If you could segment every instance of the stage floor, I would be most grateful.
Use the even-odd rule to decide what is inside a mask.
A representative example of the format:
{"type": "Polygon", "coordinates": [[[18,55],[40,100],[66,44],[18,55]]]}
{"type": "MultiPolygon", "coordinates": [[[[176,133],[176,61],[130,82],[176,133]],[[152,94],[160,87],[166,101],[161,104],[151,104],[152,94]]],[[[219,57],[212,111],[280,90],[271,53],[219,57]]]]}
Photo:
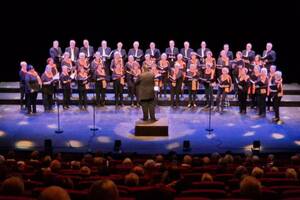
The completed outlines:
{"type": "Polygon", "coordinates": [[[98,151],[109,152],[113,150],[115,140],[122,140],[122,150],[126,152],[149,153],[165,153],[172,150],[182,153],[182,144],[184,140],[189,140],[191,144],[191,153],[199,153],[224,152],[228,150],[238,153],[249,150],[254,140],[261,140],[263,152],[296,151],[300,149],[300,107],[285,107],[281,108],[281,114],[284,124],[278,125],[271,123],[273,112],[268,112],[266,118],[257,118],[253,110],[249,110],[246,116],[239,115],[237,107],[229,107],[223,115],[213,112],[212,117],[212,126],[215,130],[209,136],[205,129],[208,127],[208,112],[204,111],[200,108],[190,109],[183,107],[176,109],[161,106],[156,108],[157,114],[157,118],[167,118],[169,121],[169,137],[138,137],[134,136],[134,128],[136,120],[142,117],[142,113],[140,109],[134,108],[127,106],[117,109],[113,106],[100,107],[96,109],[96,126],[100,129],[94,133],[90,129],[93,123],[93,107],[89,106],[87,111],[80,111],[76,106],[72,106],[70,110],[65,111],[61,111],[61,125],[64,132],[61,134],[54,134],[57,127],[57,112],[43,113],[43,106],[38,106],[38,113],[33,116],[27,116],[24,112],[19,110],[19,106],[11,105],[0,105],[0,146],[2,150],[10,148],[23,149],[36,149],[43,150],[44,140],[51,139],[55,151],[74,152],[98,151]]]}

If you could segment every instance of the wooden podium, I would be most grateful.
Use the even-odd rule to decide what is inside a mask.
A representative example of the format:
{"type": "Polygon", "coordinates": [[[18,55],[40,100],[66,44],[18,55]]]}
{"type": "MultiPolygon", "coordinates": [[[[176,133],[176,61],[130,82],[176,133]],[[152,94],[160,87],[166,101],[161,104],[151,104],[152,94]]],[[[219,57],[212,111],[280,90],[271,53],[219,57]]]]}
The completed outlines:
{"type": "Polygon", "coordinates": [[[135,136],[168,136],[168,119],[166,118],[161,118],[154,122],[148,121],[144,121],[140,120],[136,121],[135,128],[135,136]]]}

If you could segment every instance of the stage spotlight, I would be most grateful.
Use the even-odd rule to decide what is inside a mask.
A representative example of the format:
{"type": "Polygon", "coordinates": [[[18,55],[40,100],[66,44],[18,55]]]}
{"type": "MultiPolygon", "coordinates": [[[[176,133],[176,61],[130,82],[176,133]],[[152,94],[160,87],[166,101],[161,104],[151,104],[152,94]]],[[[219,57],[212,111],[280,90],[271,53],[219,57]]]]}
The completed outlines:
{"type": "Polygon", "coordinates": [[[184,141],[183,142],[183,151],[185,152],[189,152],[191,149],[190,141],[186,140],[184,141]]]}
{"type": "Polygon", "coordinates": [[[253,141],[252,153],[255,155],[259,154],[260,152],[261,144],[259,140],[254,140],[256,141],[253,141]]]}
{"type": "Polygon", "coordinates": [[[122,143],[121,140],[115,140],[114,145],[114,151],[117,152],[121,152],[121,147],[122,143]]]}

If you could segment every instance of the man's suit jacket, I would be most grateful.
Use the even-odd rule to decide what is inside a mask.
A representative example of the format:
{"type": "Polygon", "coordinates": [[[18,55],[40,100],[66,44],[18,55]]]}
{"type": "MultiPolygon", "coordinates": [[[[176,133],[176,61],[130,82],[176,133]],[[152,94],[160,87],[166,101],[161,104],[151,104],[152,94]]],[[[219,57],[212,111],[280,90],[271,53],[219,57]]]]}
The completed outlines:
{"type": "Polygon", "coordinates": [[[187,51],[187,55],[185,55],[185,48],[181,48],[180,52],[183,56],[185,59],[185,57],[190,58],[191,54],[194,50],[192,48],[188,48],[187,51]]]}
{"type": "MultiPolygon", "coordinates": [[[[87,47],[89,48],[89,53],[90,53],[89,57],[93,57],[94,55],[94,48],[91,46],[87,47]]],[[[88,56],[88,49],[85,47],[81,47],[80,49],[80,53],[81,52],[85,53],[86,56],[88,56]]]]}
{"type": "Polygon", "coordinates": [[[147,49],[145,53],[146,54],[148,54],[158,60],[159,59],[161,54],[159,49],[155,48],[153,51],[153,56],[151,50],[152,49],[147,49]]]}
{"type": "Polygon", "coordinates": [[[154,85],[155,87],[154,81],[154,77],[153,73],[149,72],[143,72],[143,73],[139,75],[137,81],[136,80],[136,84],[138,87],[138,91],[139,99],[142,100],[150,100],[155,98],[154,85]]]}
{"type": "MultiPolygon", "coordinates": [[[[80,48],[76,47],[74,49],[74,60],[76,61],[78,59],[79,53],[79,49],[80,48]]],[[[70,59],[71,57],[71,48],[69,47],[68,46],[65,50],[66,53],[67,51],[70,55],[70,59]]]]}

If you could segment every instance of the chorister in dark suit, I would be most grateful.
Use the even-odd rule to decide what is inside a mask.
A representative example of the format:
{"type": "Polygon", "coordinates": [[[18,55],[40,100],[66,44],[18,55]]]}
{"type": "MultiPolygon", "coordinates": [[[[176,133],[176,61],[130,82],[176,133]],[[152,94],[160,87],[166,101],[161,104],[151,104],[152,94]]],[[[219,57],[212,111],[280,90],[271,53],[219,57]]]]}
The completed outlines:
{"type": "Polygon", "coordinates": [[[187,81],[186,81],[188,89],[189,96],[189,100],[188,107],[196,107],[196,98],[199,82],[199,76],[200,76],[198,68],[196,64],[190,64],[189,69],[188,67],[186,75],[185,77],[187,81]]]}
{"type": "Polygon", "coordinates": [[[173,67],[176,60],[177,56],[179,53],[179,51],[177,47],[175,47],[175,42],[172,40],[170,40],[169,43],[169,47],[165,49],[165,54],[166,52],[168,60],[170,63],[170,67],[173,67]]]}
{"type": "Polygon", "coordinates": [[[247,101],[248,91],[250,83],[250,77],[247,75],[248,71],[246,67],[240,69],[239,76],[237,80],[238,90],[239,109],[239,112],[242,114],[246,114],[247,110],[247,101]]]}
{"type": "Polygon", "coordinates": [[[52,110],[53,102],[54,87],[53,84],[54,79],[52,78],[54,77],[53,75],[51,66],[47,65],[44,72],[41,77],[42,83],[43,101],[44,106],[44,110],[47,112],[52,110]]]}
{"type": "Polygon", "coordinates": [[[270,66],[274,64],[275,64],[276,58],[276,52],[273,50],[272,49],[273,46],[272,43],[267,43],[266,46],[266,50],[264,50],[261,58],[263,60],[265,68],[266,67],[269,71],[270,66]]]}
{"type": "Polygon", "coordinates": [[[255,58],[255,51],[252,50],[252,45],[253,44],[249,43],[246,45],[246,49],[242,51],[242,56],[245,63],[245,68],[246,66],[249,72],[249,68],[251,68],[251,65],[255,58]]]}
{"type": "Polygon", "coordinates": [[[258,115],[261,117],[265,117],[266,115],[266,101],[268,86],[269,83],[268,78],[268,73],[266,68],[262,68],[261,71],[259,78],[255,86],[256,88],[257,97],[258,115]]]}
{"type": "Polygon", "coordinates": [[[27,63],[24,61],[23,60],[20,64],[21,68],[19,72],[19,77],[20,83],[19,81],[20,93],[20,106],[22,110],[24,105],[26,108],[25,88],[25,79],[27,72],[27,63]]]}
{"type": "Polygon", "coordinates": [[[95,54],[95,58],[92,62],[93,74],[93,78],[95,81],[95,85],[96,101],[96,105],[99,106],[104,106],[105,104],[105,96],[107,84],[105,67],[102,60],[100,55],[99,52],[95,54]]]}
{"type": "Polygon", "coordinates": [[[68,109],[70,105],[71,89],[71,83],[72,79],[68,72],[68,67],[66,66],[62,66],[62,73],[60,75],[60,79],[61,87],[63,90],[63,107],[64,109],[68,109]]]}
{"type": "Polygon", "coordinates": [[[128,90],[128,94],[131,100],[131,106],[134,106],[134,97],[136,97],[136,106],[139,106],[139,98],[136,86],[135,84],[138,77],[141,73],[141,71],[140,66],[138,62],[134,60],[134,58],[131,54],[128,58],[128,61],[125,66],[126,74],[126,79],[128,90]]]}
{"type": "Polygon", "coordinates": [[[206,47],[206,42],[204,41],[201,42],[201,46],[198,50],[197,48],[197,53],[200,57],[201,64],[202,63],[204,63],[204,59],[206,56],[208,51],[210,51],[210,49],[206,47]]]}
{"type": "Polygon", "coordinates": [[[70,41],[70,46],[65,49],[65,52],[68,52],[70,56],[72,62],[76,62],[76,61],[78,58],[79,52],[79,48],[75,46],[76,44],[77,43],[73,40],[70,41]]]}
{"type": "Polygon", "coordinates": [[[114,53],[114,58],[111,63],[111,67],[110,68],[112,72],[112,77],[115,94],[115,105],[118,106],[123,106],[123,90],[125,83],[125,73],[123,61],[119,53],[117,52],[114,53]]]}
{"type": "Polygon", "coordinates": [[[165,53],[164,52],[161,56],[160,62],[159,60],[157,66],[160,71],[161,76],[160,93],[160,98],[163,92],[164,96],[165,98],[166,96],[168,83],[169,79],[168,78],[170,67],[170,63],[167,59],[167,54],[165,53]]]}
{"type": "Polygon", "coordinates": [[[88,81],[88,75],[86,71],[83,67],[79,67],[77,70],[77,81],[79,97],[79,105],[80,109],[87,109],[87,89],[89,88],[88,81]]]}
{"type": "Polygon", "coordinates": [[[151,47],[145,51],[145,54],[149,54],[151,57],[155,59],[155,61],[158,61],[160,57],[161,53],[159,49],[155,48],[155,43],[153,42],[151,42],[149,47],[151,47]]]}
{"type": "Polygon", "coordinates": [[[184,47],[180,49],[180,54],[182,54],[185,62],[186,62],[190,59],[192,51],[193,53],[194,51],[191,47],[190,49],[190,45],[188,41],[185,41],[184,43],[184,47]]]}
{"type": "Polygon", "coordinates": [[[50,56],[54,61],[57,66],[60,67],[60,65],[62,58],[62,51],[60,47],[59,48],[59,43],[56,39],[54,42],[53,40],[53,46],[50,48],[49,53],[50,56]]]}
{"type": "Polygon", "coordinates": [[[100,52],[102,58],[103,64],[104,62],[107,78],[108,82],[110,79],[111,74],[110,67],[110,61],[112,57],[112,53],[111,48],[107,46],[107,41],[103,40],[101,43],[101,45],[98,49],[97,51],[100,52]]]}
{"type": "MultiPolygon", "coordinates": [[[[228,44],[224,44],[223,48],[224,49],[220,52],[225,51],[225,53],[229,59],[229,60],[233,60],[233,52],[229,50],[229,45],[228,44]]],[[[221,52],[220,55],[221,57],[221,52]]]]}
{"type": "Polygon", "coordinates": [[[206,69],[205,69],[203,74],[201,76],[201,78],[200,78],[204,86],[205,90],[206,106],[205,104],[204,108],[210,108],[212,106],[213,98],[213,87],[212,85],[215,81],[215,77],[214,79],[215,74],[215,70],[212,69],[210,65],[206,65],[206,69]]]}
{"type": "Polygon", "coordinates": [[[113,50],[113,53],[118,52],[119,52],[119,53],[123,60],[124,63],[127,58],[127,54],[125,49],[123,49],[123,43],[122,42],[118,42],[117,44],[117,48],[113,50]]]}
{"type": "Polygon", "coordinates": [[[32,65],[27,65],[27,73],[25,77],[25,89],[27,104],[27,114],[36,113],[36,103],[38,91],[39,91],[42,85],[42,83],[41,79],[38,74],[34,69],[32,65]]]}
{"type": "Polygon", "coordinates": [[[148,120],[150,115],[150,120],[155,121],[156,121],[155,114],[155,104],[154,100],[155,96],[154,87],[155,83],[154,82],[155,77],[153,73],[150,72],[148,68],[146,68],[141,71],[143,71],[138,77],[136,83],[140,100],[141,108],[142,106],[143,116],[142,120],[146,121],[147,120],[148,120]]]}
{"type": "Polygon", "coordinates": [[[83,47],[80,48],[80,54],[81,52],[84,53],[89,62],[91,62],[93,59],[94,54],[94,50],[93,46],[91,46],[90,47],[89,42],[87,39],[83,40],[83,47]]]}
{"type": "Polygon", "coordinates": [[[174,107],[178,107],[179,105],[179,93],[180,95],[183,79],[183,72],[181,64],[179,62],[175,62],[174,66],[175,67],[171,68],[169,76],[170,81],[171,97],[171,106],[174,107]],[[175,101],[175,105],[174,102],[174,97],[176,98],[175,101]]]}
{"type": "Polygon", "coordinates": [[[222,72],[221,76],[217,79],[218,81],[218,92],[216,102],[216,107],[217,105],[216,111],[220,112],[222,114],[224,109],[224,105],[227,94],[229,93],[231,89],[232,81],[230,74],[229,76],[229,72],[228,68],[222,68],[222,72]]]}
{"type": "Polygon", "coordinates": [[[283,95],[283,87],[282,72],[280,71],[276,71],[273,78],[269,81],[269,88],[268,93],[272,98],[275,117],[271,120],[276,123],[281,124],[282,122],[280,119],[279,110],[281,99],[283,95]]]}
{"type": "Polygon", "coordinates": [[[135,61],[139,62],[140,66],[142,64],[144,53],[142,49],[139,49],[139,42],[137,41],[136,40],[133,44],[133,48],[131,48],[128,52],[128,56],[132,55],[134,57],[135,61]]]}

